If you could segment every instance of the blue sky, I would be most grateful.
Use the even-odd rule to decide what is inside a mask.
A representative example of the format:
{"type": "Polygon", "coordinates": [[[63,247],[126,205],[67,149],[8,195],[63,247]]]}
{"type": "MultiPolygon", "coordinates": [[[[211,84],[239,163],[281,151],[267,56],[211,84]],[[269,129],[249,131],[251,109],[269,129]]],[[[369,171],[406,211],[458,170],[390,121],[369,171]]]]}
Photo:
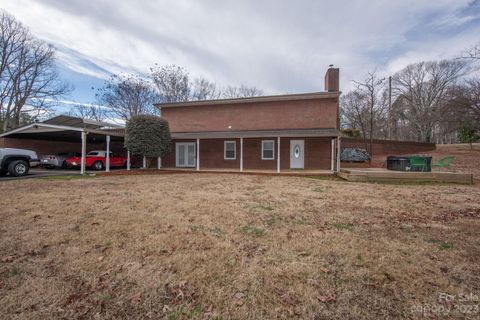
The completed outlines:
{"type": "MultiPolygon", "coordinates": [[[[351,80],[362,79],[366,72],[375,69],[385,76],[390,75],[412,62],[455,57],[480,40],[480,1],[460,0],[396,0],[344,0],[330,1],[308,0],[288,1],[260,0],[226,1],[204,0],[136,0],[127,1],[113,0],[0,0],[0,7],[13,15],[31,29],[36,36],[57,47],[58,67],[63,78],[74,85],[75,89],[65,100],[71,103],[95,103],[94,88],[101,86],[111,73],[125,72],[146,75],[153,64],[178,64],[188,69],[193,77],[203,76],[223,86],[245,84],[261,88],[267,94],[323,91],[323,75],[329,63],[341,67],[341,86],[344,92],[351,88],[351,80]]],[[[70,108],[70,103],[58,109],[63,112],[70,108]]]]}

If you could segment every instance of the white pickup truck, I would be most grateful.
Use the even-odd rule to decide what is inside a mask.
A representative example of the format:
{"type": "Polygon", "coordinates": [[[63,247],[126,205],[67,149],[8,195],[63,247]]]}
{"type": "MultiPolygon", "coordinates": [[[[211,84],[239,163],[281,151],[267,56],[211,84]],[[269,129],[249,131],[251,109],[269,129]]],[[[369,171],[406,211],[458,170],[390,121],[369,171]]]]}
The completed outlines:
{"type": "Polygon", "coordinates": [[[0,148],[0,175],[4,175],[8,173],[12,176],[18,177],[27,175],[29,171],[30,167],[34,167],[39,165],[39,159],[36,152],[30,150],[11,148],[0,148]]]}

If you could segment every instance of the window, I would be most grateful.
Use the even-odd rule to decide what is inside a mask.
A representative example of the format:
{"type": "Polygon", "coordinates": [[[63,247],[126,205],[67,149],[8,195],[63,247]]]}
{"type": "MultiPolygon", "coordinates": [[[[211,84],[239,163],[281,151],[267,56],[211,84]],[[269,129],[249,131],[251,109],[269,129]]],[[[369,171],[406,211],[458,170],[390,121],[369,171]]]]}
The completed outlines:
{"type": "Polygon", "coordinates": [[[227,160],[235,160],[236,158],[236,141],[225,141],[224,144],[224,159],[227,160]]]}
{"type": "Polygon", "coordinates": [[[274,140],[262,140],[262,160],[274,160],[274,140]]]}

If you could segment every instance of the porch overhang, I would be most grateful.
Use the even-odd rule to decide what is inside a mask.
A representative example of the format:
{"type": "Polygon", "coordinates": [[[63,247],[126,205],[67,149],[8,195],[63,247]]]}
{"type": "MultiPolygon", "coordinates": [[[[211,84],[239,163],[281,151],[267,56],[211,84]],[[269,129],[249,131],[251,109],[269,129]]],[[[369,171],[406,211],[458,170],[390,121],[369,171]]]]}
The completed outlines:
{"type": "Polygon", "coordinates": [[[293,129],[271,130],[233,131],[186,132],[177,132],[171,133],[172,139],[212,139],[235,138],[251,138],[274,137],[326,137],[335,138],[340,136],[340,132],[335,128],[320,128],[318,129],[293,129]]]}

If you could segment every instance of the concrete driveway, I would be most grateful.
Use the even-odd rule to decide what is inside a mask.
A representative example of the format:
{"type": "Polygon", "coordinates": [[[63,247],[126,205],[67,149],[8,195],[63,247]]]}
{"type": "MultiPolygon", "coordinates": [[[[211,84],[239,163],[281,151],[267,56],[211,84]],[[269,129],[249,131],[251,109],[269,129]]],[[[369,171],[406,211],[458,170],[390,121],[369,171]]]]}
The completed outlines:
{"type": "Polygon", "coordinates": [[[81,174],[79,170],[60,170],[62,169],[54,170],[56,169],[49,170],[42,168],[32,168],[27,176],[19,177],[13,177],[8,175],[6,176],[0,177],[0,182],[5,181],[13,180],[26,179],[43,177],[52,176],[76,175],[77,175],[81,174]]]}

